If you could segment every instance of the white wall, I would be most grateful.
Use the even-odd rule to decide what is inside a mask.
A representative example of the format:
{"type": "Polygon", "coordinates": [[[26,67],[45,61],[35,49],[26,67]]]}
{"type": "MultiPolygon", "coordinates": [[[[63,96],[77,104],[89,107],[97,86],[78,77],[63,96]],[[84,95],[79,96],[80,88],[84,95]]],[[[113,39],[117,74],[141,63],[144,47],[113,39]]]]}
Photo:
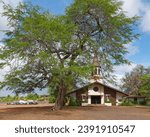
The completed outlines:
{"type": "Polygon", "coordinates": [[[88,95],[104,95],[104,87],[102,85],[95,84],[91,85],[88,89],[88,95]],[[99,89],[99,90],[95,92],[93,89],[94,87],[98,87],[99,89]]]}
{"type": "Polygon", "coordinates": [[[91,96],[95,95],[96,96],[101,96],[101,104],[104,104],[104,86],[98,84],[95,84],[91,85],[88,89],[88,104],[91,104],[91,96]],[[100,89],[98,91],[94,91],[93,89],[94,87],[98,87],[100,89]]]}

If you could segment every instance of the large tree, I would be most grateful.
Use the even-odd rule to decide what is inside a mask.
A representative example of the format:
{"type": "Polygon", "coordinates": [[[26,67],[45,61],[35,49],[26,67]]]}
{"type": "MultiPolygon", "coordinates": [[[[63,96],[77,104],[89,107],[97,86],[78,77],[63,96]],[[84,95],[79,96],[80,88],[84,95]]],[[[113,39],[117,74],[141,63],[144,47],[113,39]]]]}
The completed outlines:
{"type": "Polygon", "coordinates": [[[41,89],[49,86],[55,89],[57,93],[57,99],[55,104],[55,108],[58,109],[62,108],[65,94],[76,86],[77,83],[83,78],[88,76],[92,66],[92,58],[96,53],[101,59],[102,69],[104,77],[109,77],[110,72],[113,70],[113,65],[116,65],[129,62],[124,57],[124,55],[127,51],[125,45],[137,38],[137,34],[133,33],[133,28],[136,23],[137,17],[130,18],[125,15],[121,8],[121,3],[116,0],[75,0],[73,4],[67,8],[65,16],[54,16],[47,11],[45,12],[37,6],[25,3],[21,3],[14,9],[9,5],[4,5],[5,12],[2,14],[7,17],[9,22],[8,26],[12,29],[5,31],[6,37],[3,41],[5,46],[0,49],[0,59],[2,60],[1,67],[10,65],[10,72],[6,75],[4,80],[0,86],[9,88],[17,93],[21,93],[32,92],[36,87],[41,89]]]}
{"type": "Polygon", "coordinates": [[[133,40],[139,36],[140,35],[133,33],[133,28],[137,25],[137,21],[138,17],[136,16],[132,18],[128,18],[125,14],[121,7],[122,6],[122,2],[118,2],[118,0],[75,0],[75,1],[71,6],[67,8],[67,14],[74,23],[75,23],[78,28],[76,35],[80,41],[81,48],[85,48],[86,45],[90,45],[91,49],[90,52],[96,52],[96,53],[100,58],[102,70],[103,77],[108,80],[112,79],[110,75],[113,69],[113,66],[116,65],[123,63],[130,63],[124,57],[124,56],[127,52],[125,45],[133,41],[133,40]]]}
{"type": "Polygon", "coordinates": [[[146,89],[148,86],[147,87],[148,83],[148,79],[149,81],[148,77],[150,73],[150,68],[145,68],[145,67],[141,65],[137,65],[131,72],[125,74],[124,78],[122,80],[122,87],[125,91],[126,92],[131,95],[145,95],[143,94],[145,89],[146,92],[146,89]]]}

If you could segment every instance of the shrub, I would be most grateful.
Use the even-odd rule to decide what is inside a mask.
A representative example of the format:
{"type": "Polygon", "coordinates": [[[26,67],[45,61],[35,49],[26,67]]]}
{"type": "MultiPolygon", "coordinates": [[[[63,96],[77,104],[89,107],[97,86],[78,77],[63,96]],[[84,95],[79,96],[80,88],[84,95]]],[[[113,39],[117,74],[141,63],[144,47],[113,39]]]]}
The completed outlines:
{"type": "Polygon", "coordinates": [[[144,101],[130,101],[132,104],[137,105],[146,105],[146,100],[142,100],[144,101]]]}
{"type": "Polygon", "coordinates": [[[134,104],[130,101],[125,101],[121,103],[120,106],[133,106],[134,104]]]}
{"type": "Polygon", "coordinates": [[[14,95],[13,100],[16,101],[20,100],[20,97],[19,96],[15,96],[14,95]]]}
{"type": "Polygon", "coordinates": [[[50,96],[49,101],[49,103],[55,103],[56,99],[56,97],[54,96],[50,96]]]}
{"type": "Polygon", "coordinates": [[[139,101],[138,104],[141,105],[146,105],[146,100],[142,101],[139,101]]]}
{"type": "Polygon", "coordinates": [[[38,100],[39,99],[39,95],[35,93],[36,94],[32,93],[29,93],[25,98],[25,99],[30,100],[38,100]]]}
{"type": "Polygon", "coordinates": [[[44,101],[46,99],[44,97],[40,97],[39,96],[38,101],[44,101]]]}
{"type": "Polygon", "coordinates": [[[69,107],[70,106],[81,106],[81,101],[74,99],[76,98],[70,97],[69,107]]]}
{"type": "Polygon", "coordinates": [[[9,95],[7,97],[3,98],[3,100],[1,101],[5,102],[9,102],[14,101],[14,97],[9,95]]]}

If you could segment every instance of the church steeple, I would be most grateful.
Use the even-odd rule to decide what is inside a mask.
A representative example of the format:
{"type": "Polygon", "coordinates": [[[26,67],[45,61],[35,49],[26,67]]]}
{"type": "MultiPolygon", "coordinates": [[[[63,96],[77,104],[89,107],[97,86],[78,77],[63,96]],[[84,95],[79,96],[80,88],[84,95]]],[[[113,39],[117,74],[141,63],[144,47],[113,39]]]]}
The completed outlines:
{"type": "Polygon", "coordinates": [[[93,65],[94,67],[92,72],[92,76],[90,81],[92,82],[90,83],[97,81],[101,81],[102,77],[101,76],[101,70],[100,61],[97,55],[95,53],[93,60],[93,65]]]}

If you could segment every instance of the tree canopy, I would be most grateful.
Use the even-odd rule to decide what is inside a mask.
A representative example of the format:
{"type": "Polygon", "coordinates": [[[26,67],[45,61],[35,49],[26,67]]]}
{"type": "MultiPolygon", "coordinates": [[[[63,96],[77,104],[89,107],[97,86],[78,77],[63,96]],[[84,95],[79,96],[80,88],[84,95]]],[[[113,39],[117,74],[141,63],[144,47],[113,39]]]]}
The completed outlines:
{"type": "Polygon", "coordinates": [[[140,93],[145,96],[149,98],[150,98],[150,73],[145,75],[140,78],[141,82],[139,89],[140,93]]]}
{"type": "Polygon", "coordinates": [[[39,7],[28,3],[21,3],[14,9],[9,5],[4,4],[4,11],[3,16],[6,16],[8,20],[8,25],[11,29],[5,31],[6,37],[3,41],[5,46],[0,48],[0,60],[2,60],[1,67],[10,66],[10,72],[6,74],[3,82],[1,82],[1,87],[6,87],[18,93],[32,92],[36,87],[41,89],[49,86],[55,89],[58,94],[56,104],[60,109],[63,104],[64,94],[74,88],[80,80],[90,75],[92,64],[92,59],[95,53],[98,55],[101,61],[102,71],[105,78],[110,77],[110,74],[113,70],[113,65],[116,65],[129,62],[124,56],[127,52],[125,45],[131,42],[139,36],[134,32],[132,27],[136,26],[137,17],[128,18],[120,7],[122,3],[115,0],[75,0],[73,4],[67,7],[65,15],[58,16],[52,15],[49,11],[45,11],[39,7]]]}
{"type": "Polygon", "coordinates": [[[146,68],[141,65],[139,65],[135,67],[130,73],[126,73],[125,77],[122,80],[123,83],[122,88],[131,95],[138,95],[149,96],[150,94],[150,89],[149,85],[150,79],[149,80],[150,76],[149,78],[150,72],[150,68],[146,68]]]}

